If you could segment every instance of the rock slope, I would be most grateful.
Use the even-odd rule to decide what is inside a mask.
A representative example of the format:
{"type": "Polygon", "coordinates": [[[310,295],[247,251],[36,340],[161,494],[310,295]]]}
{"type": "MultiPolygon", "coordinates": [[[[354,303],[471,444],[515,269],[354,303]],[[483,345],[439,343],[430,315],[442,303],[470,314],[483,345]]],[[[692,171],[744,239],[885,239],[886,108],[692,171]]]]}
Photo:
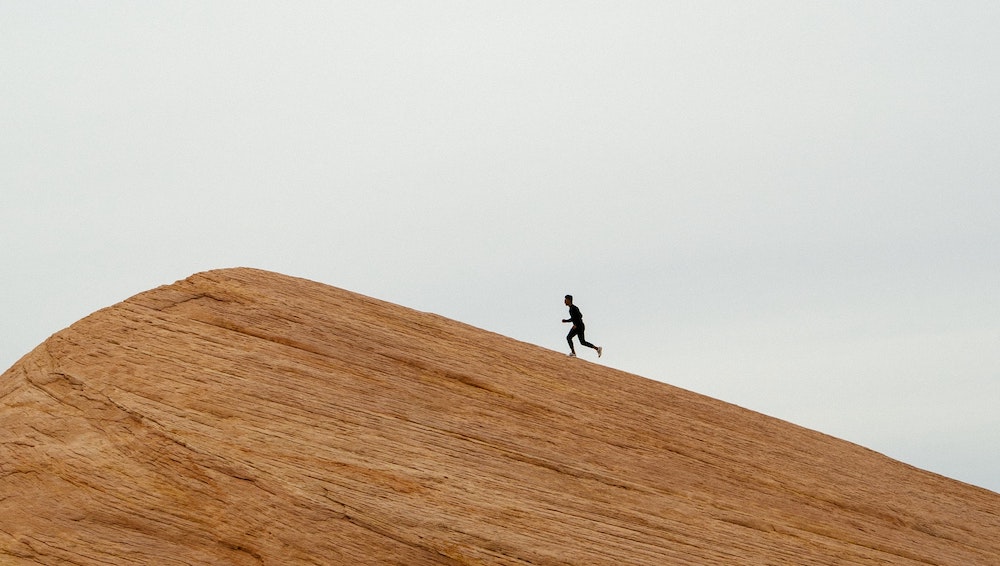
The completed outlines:
{"type": "Polygon", "coordinates": [[[1000,495],[911,467],[855,445],[687,391],[580,360],[442,318],[309,281],[251,269],[230,269],[199,274],[100,311],[50,338],[0,377],[0,565],[55,564],[351,564],[722,565],[1000,565],[1000,495]]]}

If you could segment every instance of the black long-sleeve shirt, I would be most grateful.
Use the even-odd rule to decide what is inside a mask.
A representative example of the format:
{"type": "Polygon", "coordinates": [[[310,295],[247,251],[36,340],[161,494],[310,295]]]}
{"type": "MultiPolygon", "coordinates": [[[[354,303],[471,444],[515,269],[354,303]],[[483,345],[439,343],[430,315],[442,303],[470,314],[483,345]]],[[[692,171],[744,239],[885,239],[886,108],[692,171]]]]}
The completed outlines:
{"type": "Polygon", "coordinates": [[[573,324],[579,328],[584,326],[583,320],[583,316],[579,308],[575,305],[570,304],[569,308],[570,320],[573,324]]]}

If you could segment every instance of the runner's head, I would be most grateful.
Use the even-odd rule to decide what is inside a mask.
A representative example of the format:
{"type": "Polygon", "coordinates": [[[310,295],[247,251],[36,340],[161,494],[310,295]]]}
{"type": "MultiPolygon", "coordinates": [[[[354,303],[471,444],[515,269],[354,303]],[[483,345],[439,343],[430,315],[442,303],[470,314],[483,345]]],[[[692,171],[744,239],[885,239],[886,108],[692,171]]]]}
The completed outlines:
{"type": "Polygon", "coordinates": [[[566,294],[565,297],[564,304],[568,305],[572,305],[573,299],[572,295],[566,294]]]}

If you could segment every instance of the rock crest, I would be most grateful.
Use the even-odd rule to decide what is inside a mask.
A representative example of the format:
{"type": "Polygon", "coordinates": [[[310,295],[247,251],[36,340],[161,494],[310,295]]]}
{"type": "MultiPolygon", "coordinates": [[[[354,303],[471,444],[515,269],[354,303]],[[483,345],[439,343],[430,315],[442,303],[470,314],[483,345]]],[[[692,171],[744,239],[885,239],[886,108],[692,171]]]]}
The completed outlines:
{"type": "Polygon", "coordinates": [[[0,377],[0,564],[451,564],[708,565],[733,564],[1000,565],[1000,495],[911,467],[855,445],[662,383],[602,367],[449,320],[306,280],[241,267],[198,274],[99,311],[50,338],[0,377]]]}

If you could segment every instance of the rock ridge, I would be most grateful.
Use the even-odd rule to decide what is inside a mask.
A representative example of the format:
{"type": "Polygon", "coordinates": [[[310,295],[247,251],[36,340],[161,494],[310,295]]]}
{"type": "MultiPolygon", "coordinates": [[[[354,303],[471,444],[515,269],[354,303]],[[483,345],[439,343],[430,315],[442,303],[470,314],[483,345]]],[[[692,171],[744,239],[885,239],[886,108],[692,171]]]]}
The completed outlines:
{"type": "Polygon", "coordinates": [[[451,320],[303,279],[247,268],[203,272],[100,310],[48,339],[0,376],[0,564],[448,564],[593,564],[984,565],[1000,565],[1000,495],[906,465],[859,446],[682,389],[563,355],[451,320]]]}

